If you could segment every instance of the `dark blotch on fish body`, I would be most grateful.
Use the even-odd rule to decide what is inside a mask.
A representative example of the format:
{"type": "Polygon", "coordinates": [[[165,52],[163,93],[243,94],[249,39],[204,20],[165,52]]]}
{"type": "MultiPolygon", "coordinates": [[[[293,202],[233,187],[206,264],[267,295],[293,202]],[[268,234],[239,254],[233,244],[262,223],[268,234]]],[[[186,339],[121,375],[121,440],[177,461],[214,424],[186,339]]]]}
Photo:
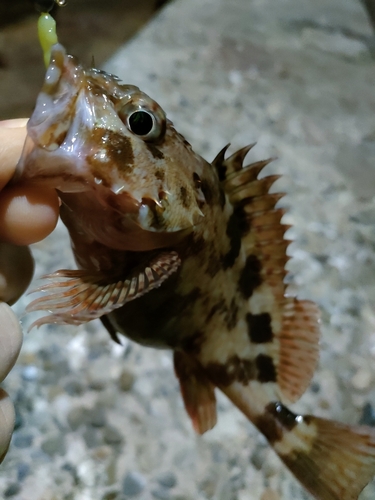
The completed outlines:
{"type": "Polygon", "coordinates": [[[159,181],[164,181],[165,179],[165,172],[162,170],[156,170],[155,175],[156,179],[161,180],[159,181]]]}
{"type": "Polygon", "coordinates": [[[254,343],[265,343],[273,341],[273,334],[271,326],[271,317],[269,313],[263,313],[254,315],[247,312],[246,319],[248,327],[248,332],[250,340],[254,343]]]}
{"type": "Polygon", "coordinates": [[[276,370],[274,365],[273,360],[269,355],[260,354],[256,357],[255,362],[258,371],[257,380],[263,383],[272,382],[276,382],[277,377],[276,370]]]}
{"type": "Polygon", "coordinates": [[[181,186],[180,189],[180,196],[181,202],[184,208],[189,208],[190,204],[191,201],[190,196],[187,190],[184,186],[181,186]]]}
{"type": "Polygon", "coordinates": [[[229,240],[230,248],[228,252],[223,256],[222,260],[223,268],[227,269],[233,266],[239,254],[241,246],[241,234],[239,222],[236,212],[233,212],[228,221],[227,229],[226,234],[229,240]]]}
{"type": "Polygon", "coordinates": [[[256,375],[256,369],[253,361],[246,359],[240,359],[237,355],[233,355],[227,360],[225,364],[214,362],[209,363],[206,367],[206,372],[209,376],[210,379],[215,385],[224,387],[229,385],[236,381],[240,382],[246,386],[250,381],[255,379],[256,375]]]}
{"type": "Polygon", "coordinates": [[[255,289],[262,283],[261,274],[262,266],[260,261],[256,256],[251,254],[247,257],[246,262],[241,274],[239,281],[239,289],[243,296],[247,299],[251,297],[255,289]]]}
{"type": "Polygon", "coordinates": [[[189,354],[197,356],[200,352],[201,351],[201,347],[205,338],[205,335],[203,331],[197,330],[195,332],[184,340],[183,339],[182,346],[183,350],[189,353],[189,354]]]}
{"type": "Polygon", "coordinates": [[[264,414],[258,417],[257,421],[255,423],[258,428],[265,436],[271,444],[281,440],[283,437],[285,431],[291,432],[298,423],[298,415],[294,414],[279,402],[272,402],[266,406],[264,414]]]}
{"type": "MultiPolygon", "coordinates": [[[[110,163],[115,164],[119,170],[126,173],[130,173],[134,162],[134,155],[130,140],[122,135],[112,131],[96,127],[91,131],[91,138],[95,143],[100,144],[104,147],[110,163]]],[[[107,164],[99,161],[97,161],[96,166],[101,166],[102,170],[110,168],[107,164]]],[[[92,159],[90,163],[92,163],[92,159]]]]}

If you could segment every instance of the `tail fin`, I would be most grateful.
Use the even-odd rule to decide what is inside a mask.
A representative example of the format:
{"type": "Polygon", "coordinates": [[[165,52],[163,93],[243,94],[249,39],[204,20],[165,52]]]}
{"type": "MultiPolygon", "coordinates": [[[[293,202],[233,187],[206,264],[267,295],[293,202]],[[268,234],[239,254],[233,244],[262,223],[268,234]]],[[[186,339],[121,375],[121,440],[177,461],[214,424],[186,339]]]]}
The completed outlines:
{"type": "Polygon", "coordinates": [[[336,422],[312,416],[303,416],[294,414],[280,402],[266,403],[267,395],[263,387],[259,387],[249,384],[244,391],[244,386],[235,383],[228,387],[220,388],[232,401],[256,426],[262,432],[281,459],[306,489],[318,500],[356,500],[361,491],[371,480],[375,475],[375,429],[363,426],[349,426],[336,422]]]}
{"type": "Polygon", "coordinates": [[[366,427],[345,425],[337,422],[311,416],[297,416],[279,403],[272,403],[267,406],[265,413],[254,422],[262,433],[266,436],[270,443],[283,461],[305,488],[318,500],[355,500],[363,489],[375,474],[375,430],[366,427]]]}

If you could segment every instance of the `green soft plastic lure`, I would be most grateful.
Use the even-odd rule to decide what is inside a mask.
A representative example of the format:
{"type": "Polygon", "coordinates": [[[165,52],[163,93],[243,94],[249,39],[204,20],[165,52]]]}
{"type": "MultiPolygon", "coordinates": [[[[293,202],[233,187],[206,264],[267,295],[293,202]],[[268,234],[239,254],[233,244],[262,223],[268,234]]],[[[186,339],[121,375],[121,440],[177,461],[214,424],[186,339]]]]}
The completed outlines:
{"type": "Polygon", "coordinates": [[[56,32],[56,23],[50,14],[42,12],[38,20],[38,35],[41,46],[42,47],[45,66],[48,67],[50,61],[51,51],[51,47],[57,43],[58,43],[58,40],[56,32]]]}
{"type": "Polygon", "coordinates": [[[51,11],[54,5],[62,6],[66,6],[66,0],[40,0],[35,2],[35,6],[41,13],[38,22],[38,35],[41,46],[42,47],[45,66],[48,67],[50,61],[51,51],[51,47],[58,42],[56,31],[56,23],[52,16],[47,12],[51,11]]]}

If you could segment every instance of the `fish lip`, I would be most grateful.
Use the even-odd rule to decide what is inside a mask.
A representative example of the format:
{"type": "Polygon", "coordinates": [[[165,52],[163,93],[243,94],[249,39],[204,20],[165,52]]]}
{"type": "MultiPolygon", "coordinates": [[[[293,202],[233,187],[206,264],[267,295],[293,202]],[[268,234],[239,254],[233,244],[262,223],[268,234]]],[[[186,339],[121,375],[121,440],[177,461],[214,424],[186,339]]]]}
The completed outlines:
{"type": "Polygon", "coordinates": [[[37,98],[35,109],[27,125],[28,134],[39,147],[49,149],[52,134],[50,130],[55,128],[58,123],[64,124],[67,129],[72,115],[71,111],[74,107],[80,91],[84,83],[84,70],[74,57],[67,54],[65,48],[58,43],[52,46],[50,62],[47,68],[43,84],[42,89],[37,98]]]}

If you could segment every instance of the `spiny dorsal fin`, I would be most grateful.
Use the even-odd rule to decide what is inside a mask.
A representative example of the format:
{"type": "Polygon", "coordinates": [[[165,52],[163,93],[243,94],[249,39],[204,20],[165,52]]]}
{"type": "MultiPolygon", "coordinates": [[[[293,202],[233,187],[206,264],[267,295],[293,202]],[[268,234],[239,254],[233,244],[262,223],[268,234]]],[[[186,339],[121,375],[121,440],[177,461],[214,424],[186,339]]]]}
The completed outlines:
{"type": "Polygon", "coordinates": [[[233,173],[238,171],[243,168],[243,162],[247,154],[256,144],[255,141],[254,143],[246,146],[238,150],[225,160],[224,160],[223,164],[226,168],[227,177],[233,173]]]}
{"type": "MultiPolygon", "coordinates": [[[[246,152],[251,149],[252,145],[230,156],[227,160],[223,160],[223,152],[220,160],[222,165],[231,165],[226,170],[226,176],[222,184],[232,205],[239,218],[242,232],[242,245],[248,257],[245,265],[248,269],[245,275],[255,287],[250,289],[254,297],[258,292],[260,297],[271,290],[274,302],[267,313],[281,319],[278,331],[273,332],[279,343],[279,352],[278,359],[272,359],[277,365],[277,381],[282,394],[288,402],[295,401],[305,392],[315,370],[319,355],[319,315],[317,307],[312,303],[285,296],[286,290],[284,279],[287,273],[285,266],[289,259],[287,252],[290,241],[284,238],[284,233],[290,226],[282,224],[281,220],[285,212],[284,208],[276,208],[276,205],[285,193],[269,193],[270,188],[280,176],[270,175],[259,179],[258,176],[262,169],[271,162],[273,158],[256,162],[241,168],[246,152]]],[[[247,290],[246,284],[241,282],[242,289],[247,290]]],[[[263,347],[267,350],[267,344],[263,347]]],[[[272,349],[270,345],[270,357],[272,349]]]]}
{"type": "Polygon", "coordinates": [[[218,154],[212,162],[212,165],[216,168],[218,172],[219,178],[222,181],[232,174],[242,169],[244,159],[249,151],[254,147],[256,143],[253,143],[242,148],[234,153],[229,157],[225,160],[225,154],[230,144],[227,144],[218,154]]]}
{"type": "Polygon", "coordinates": [[[212,164],[217,170],[220,181],[223,181],[226,177],[226,168],[224,165],[225,158],[225,154],[230,145],[230,143],[228,143],[217,155],[212,162],[212,164]]]}
{"type": "Polygon", "coordinates": [[[172,274],[179,268],[181,261],[177,253],[173,251],[169,252],[163,252],[147,262],[141,270],[124,279],[116,279],[108,283],[102,273],[82,270],[61,270],[42,277],[53,281],[49,284],[40,286],[31,293],[41,291],[49,293],[33,301],[26,307],[26,312],[48,310],[51,314],[41,318],[33,323],[28,330],[48,323],[63,324],[80,324],[105,315],[131,301],[158,287],[172,274]]]}

